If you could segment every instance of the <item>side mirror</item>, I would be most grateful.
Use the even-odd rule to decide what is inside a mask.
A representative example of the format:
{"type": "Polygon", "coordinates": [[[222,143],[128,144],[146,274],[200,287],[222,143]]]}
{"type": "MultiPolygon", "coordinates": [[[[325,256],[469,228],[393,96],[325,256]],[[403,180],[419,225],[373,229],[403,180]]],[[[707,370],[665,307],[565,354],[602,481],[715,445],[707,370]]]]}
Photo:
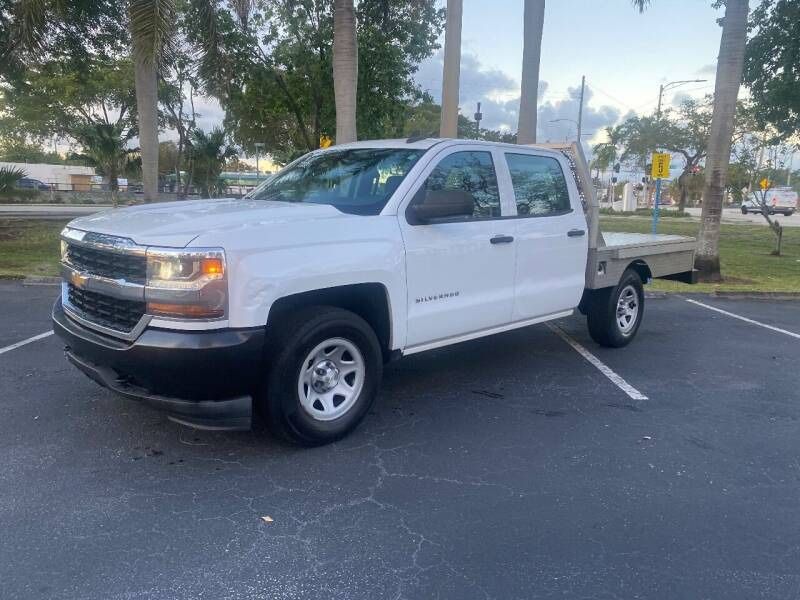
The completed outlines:
{"type": "Polygon", "coordinates": [[[417,194],[409,207],[408,216],[411,224],[423,224],[439,220],[469,217],[473,215],[475,203],[471,193],[463,190],[427,190],[423,188],[417,194]]]}

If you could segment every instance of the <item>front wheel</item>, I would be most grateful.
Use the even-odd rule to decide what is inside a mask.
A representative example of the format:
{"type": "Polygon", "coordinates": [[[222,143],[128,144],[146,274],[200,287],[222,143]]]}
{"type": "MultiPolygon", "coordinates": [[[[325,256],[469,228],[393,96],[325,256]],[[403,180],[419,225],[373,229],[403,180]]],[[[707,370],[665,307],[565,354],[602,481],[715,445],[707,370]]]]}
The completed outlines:
{"type": "Polygon", "coordinates": [[[587,321],[590,334],[593,340],[602,346],[613,347],[621,347],[627,345],[635,336],[641,323],[644,312],[644,292],[641,278],[635,270],[628,269],[623,274],[617,286],[593,291],[591,296],[587,313],[587,321]]]}
{"type": "Polygon", "coordinates": [[[743,215],[747,215],[748,213],[748,209],[746,207],[742,206],[741,209],[741,211],[743,215]]]}
{"type": "Polygon", "coordinates": [[[304,445],[320,445],[334,441],[346,435],[360,423],[374,402],[382,374],[382,353],[377,337],[369,324],[356,314],[336,307],[318,306],[300,310],[280,326],[272,342],[275,349],[270,358],[269,372],[258,399],[259,408],[273,432],[290,441],[304,445]]]}

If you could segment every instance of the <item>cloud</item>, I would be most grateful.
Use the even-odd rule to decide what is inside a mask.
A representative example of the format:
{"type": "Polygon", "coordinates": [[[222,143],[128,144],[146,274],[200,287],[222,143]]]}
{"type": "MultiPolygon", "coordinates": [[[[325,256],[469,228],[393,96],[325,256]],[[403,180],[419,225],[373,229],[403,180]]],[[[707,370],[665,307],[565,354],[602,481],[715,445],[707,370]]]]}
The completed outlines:
{"type": "Polygon", "coordinates": [[[715,76],[717,67],[716,63],[711,63],[704,65],[695,71],[695,75],[700,76],[715,76]]]}
{"type": "MultiPolygon", "coordinates": [[[[491,129],[516,131],[519,117],[520,85],[518,80],[497,69],[483,66],[474,54],[462,51],[459,92],[459,103],[462,114],[472,119],[477,102],[481,101],[483,117],[482,126],[491,129]]],[[[539,101],[537,138],[541,140],[553,140],[574,139],[576,133],[574,124],[569,122],[549,122],[558,119],[577,119],[580,88],[569,88],[567,98],[563,100],[542,102],[548,88],[547,81],[540,81],[538,93],[539,101]]],[[[593,93],[587,86],[585,93],[583,115],[583,133],[594,132],[617,122],[621,115],[618,109],[608,106],[593,107],[589,105],[593,93]]],[[[415,78],[418,84],[433,97],[435,102],[440,102],[441,96],[443,53],[439,51],[421,64],[415,78]]]]}

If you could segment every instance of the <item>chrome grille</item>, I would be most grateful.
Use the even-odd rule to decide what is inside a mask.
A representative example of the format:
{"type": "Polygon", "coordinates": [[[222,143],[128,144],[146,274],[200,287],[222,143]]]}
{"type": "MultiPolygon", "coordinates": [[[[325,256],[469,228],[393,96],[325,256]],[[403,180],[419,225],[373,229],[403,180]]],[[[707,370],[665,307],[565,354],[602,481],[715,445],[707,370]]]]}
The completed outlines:
{"type": "Polygon", "coordinates": [[[134,301],[115,298],[107,295],[81,289],[68,282],[67,296],[69,304],[86,318],[99,325],[125,333],[130,332],[137,324],[145,313],[146,305],[145,301],[134,301]]]}
{"type": "Polygon", "coordinates": [[[122,279],[130,283],[145,284],[146,280],[146,259],[144,255],[129,254],[90,247],[77,244],[68,243],[66,260],[78,270],[110,279],[122,279]]]}

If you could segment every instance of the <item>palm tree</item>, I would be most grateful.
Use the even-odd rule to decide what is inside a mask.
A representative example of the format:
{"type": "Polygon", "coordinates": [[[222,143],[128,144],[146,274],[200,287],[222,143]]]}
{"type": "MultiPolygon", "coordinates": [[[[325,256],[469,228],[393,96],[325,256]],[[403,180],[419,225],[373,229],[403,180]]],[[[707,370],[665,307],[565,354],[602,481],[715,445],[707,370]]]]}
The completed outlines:
{"type": "MultiPolygon", "coordinates": [[[[701,281],[717,281],[721,280],[719,253],[720,222],[734,127],[734,119],[737,97],[742,77],[747,28],[748,0],[726,0],[716,74],[713,111],[706,162],[702,214],[695,263],[701,281]]],[[[641,12],[650,4],[650,0],[633,0],[633,4],[641,12]]]]}
{"type": "Polygon", "coordinates": [[[442,102],[440,132],[440,137],[448,137],[453,138],[457,137],[458,121],[458,107],[460,68],[462,13],[462,0],[447,0],[446,22],[445,29],[445,43],[443,64],[442,102]]]}
{"type": "MultiPolygon", "coordinates": [[[[128,0],[128,24],[133,47],[133,52],[144,191],[144,200],[149,202],[158,198],[158,113],[157,72],[162,60],[170,55],[172,34],[175,23],[175,0],[128,0]]],[[[12,46],[32,50],[40,47],[45,32],[53,19],[67,20],[67,7],[64,0],[16,0],[15,9],[17,20],[16,40],[12,46]]]]}
{"type": "Polygon", "coordinates": [[[191,132],[189,140],[189,155],[191,164],[192,176],[199,184],[202,196],[213,197],[223,190],[220,175],[227,160],[238,155],[234,146],[228,145],[225,132],[219,128],[215,128],[209,134],[200,129],[196,129],[191,132]]]}
{"type": "Polygon", "coordinates": [[[118,177],[127,171],[131,164],[133,157],[139,150],[128,148],[128,142],[135,136],[136,130],[132,128],[126,128],[123,122],[107,123],[98,121],[85,126],[77,132],[76,137],[83,148],[83,153],[72,157],[82,159],[98,168],[99,172],[108,178],[111,197],[114,207],[118,202],[118,177]]]}
{"type": "Polygon", "coordinates": [[[335,0],[334,8],[333,72],[336,115],[336,144],[355,142],[357,138],[356,115],[356,102],[358,71],[358,52],[354,5],[353,0],[335,0]]]}
{"type": "Polygon", "coordinates": [[[169,55],[171,49],[172,31],[175,20],[175,0],[129,0],[129,24],[133,46],[133,53],[139,129],[139,136],[142,170],[144,201],[149,202],[158,199],[158,87],[157,80],[158,68],[162,60],[169,55]]]}
{"type": "Polygon", "coordinates": [[[525,0],[524,9],[524,38],[521,92],[518,127],[517,144],[531,144],[536,142],[537,116],[537,103],[541,49],[545,4],[545,0],[525,0]]]}

